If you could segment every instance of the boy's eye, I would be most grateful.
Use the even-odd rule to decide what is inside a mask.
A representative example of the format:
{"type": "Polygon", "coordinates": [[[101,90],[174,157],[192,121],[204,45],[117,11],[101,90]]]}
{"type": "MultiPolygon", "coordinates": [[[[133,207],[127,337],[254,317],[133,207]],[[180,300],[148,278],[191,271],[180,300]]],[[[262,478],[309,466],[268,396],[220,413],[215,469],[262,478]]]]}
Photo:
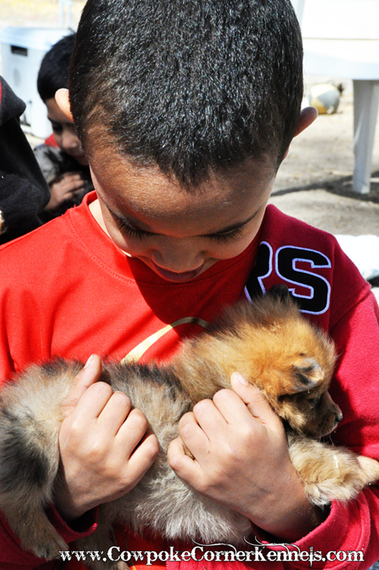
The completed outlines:
{"type": "MultiPolygon", "coordinates": [[[[117,224],[118,227],[121,232],[129,237],[139,239],[147,238],[158,235],[148,231],[139,229],[132,226],[126,221],[110,210],[109,210],[117,224]]],[[[206,234],[200,237],[214,241],[218,243],[226,243],[231,242],[235,240],[242,235],[243,231],[243,226],[242,226],[223,233],[206,234]]]]}
{"type": "Polygon", "coordinates": [[[217,241],[219,243],[227,243],[231,242],[235,240],[242,235],[243,231],[243,227],[239,227],[239,228],[234,229],[224,233],[216,234],[211,234],[207,236],[209,239],[217,241]]]}
{"type": "Polygon", "coordinates": [[[125,223],[120,218],[116,217],[117,225],[121,232],[129,237],[134,238],[141,239],[152,236],[153,234],[149,232],[131,227],[125,223]]]}
{"type": "MultiPolygon", "coordinates": [[[[133,238],[141,239],[150,237],[156,235],[152,233],[147,231],[134,228],[130,226],[123,222],[120,218],[116,218],[119,229],[127,236],[133,238]]],[[[233,241],[239,237],[242,233],[242,228],[238,228],[223,234],[211,234],[205,237],[217,242],[218,243],[228,243],[233,241]]]]}
{"type": "Polygon", "coordinates": [[[52,123],[52,128],[53,132],[58,134],[62,133],[62,126],[58,124],[52,123]]]}

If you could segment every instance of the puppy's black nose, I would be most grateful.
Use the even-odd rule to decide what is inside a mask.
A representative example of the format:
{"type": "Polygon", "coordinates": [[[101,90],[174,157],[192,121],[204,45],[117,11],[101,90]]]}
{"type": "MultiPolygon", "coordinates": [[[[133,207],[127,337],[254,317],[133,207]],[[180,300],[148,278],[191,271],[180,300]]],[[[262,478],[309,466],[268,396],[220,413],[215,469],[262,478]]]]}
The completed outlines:
{"type": "Polygon", "coordinates": [[[335,416],[336,422],[339,423],[341,422],[343,418],[343,414],[341,410],[338,408],[336,411],[335,416]]]}

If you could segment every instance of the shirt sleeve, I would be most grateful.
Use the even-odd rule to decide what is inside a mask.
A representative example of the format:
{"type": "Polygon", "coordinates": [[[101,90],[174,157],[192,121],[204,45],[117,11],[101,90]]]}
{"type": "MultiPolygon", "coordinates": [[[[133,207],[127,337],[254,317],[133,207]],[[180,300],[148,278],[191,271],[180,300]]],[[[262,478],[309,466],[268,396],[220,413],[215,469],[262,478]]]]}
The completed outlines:
{"type": "MultiPolygon", "coordinates": [[[[43,570],[59,570],[66,566],[62,560],[47,561],[37,557],[21,548],[18,538],[14,534],[2,514],[0,512],[0,566],[1,570],[30,570],[38,569],[43,570]]],[[[95,531],[97,524],[97,509],[92,510],[81,517],[80,521],[76,521],[76,530],[70,528],[52,505],[47,512],[49,520],[68,545],[74,541],[90,535],[95,531]]]]}
{"type": "MultiPolygon", "coordinates": [[[[334,443],[339,446],[345,446],[357,453],[379,460],[379,423],[378,419],[379,401],[378,363],[379,347],[378,305],[372,293],[368,292],[362,301],[353,306],[333,328],[331,335],[335,342],[340,359],[330,391],[332,397],[343,411],[344,418],[336,431],[332,434],[334,443]]],[[[299,552],[310,553],[294,563],[288,563],[288,569],[309,568],[310,561],[309,556],[314,556],[312,568],[348,570],[364,570],[379,559],[379,488],[375,485],[364,488],[356,499],[345,503],[333,502],[329,515],[324,522],[310,533],[295,543],[299,552]]]]}

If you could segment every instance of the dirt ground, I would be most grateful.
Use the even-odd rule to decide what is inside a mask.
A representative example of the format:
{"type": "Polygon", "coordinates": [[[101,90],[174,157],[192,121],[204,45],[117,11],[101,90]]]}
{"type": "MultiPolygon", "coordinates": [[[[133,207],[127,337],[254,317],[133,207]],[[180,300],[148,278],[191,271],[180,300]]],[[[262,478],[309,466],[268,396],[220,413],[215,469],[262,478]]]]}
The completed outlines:
{"type": "MultiPolygon", "coordinates": [[[[376,134],[372,165],[371,192],[367,195],[358,195],[352,191],[352,175],[354,166],[353,143],[353,96],[347,85],[347,91],[342,97],[337,113],[332,115],[320,115],[314,123],[293,141],[289,155],[280,168],[272,196],[272,202],[285,212],[332,233],[337,234],[362,235],[370,234],[379,235],[379,128],[376,129],[376,134]]],[[[315,79],[306,78],[308,84],[315,79]]],[[[332,81],[337,83],[338,79],[332,81]]]]}
{"type": "MultiPolygon", "coordinates": [[[[312,84],[328,81],[337,84],[342,82],[345,88],[337,114],[330,115],[320,115],[313,125],[293,141],[289,155],[280,168],[271,201],[285,212],[335,234],[348,234],[353,235],[370,234],[379,235],[379,126],[377,129],[373,156],[371,193],[363,196],[352,193],[352,176],[354,161],[352,144],[353,134],[353,100],[351,82],[338,78],[306,77],[306,92],[312,84]]],[[[11,26],[56,27],[67,24],[68,11],[60,12],[58,0],[0,0],[0,27],[11,26]]],[[[70,26],[75,30],[84,4],[83,0],[73,0],[71,10],[70,26]]]]}

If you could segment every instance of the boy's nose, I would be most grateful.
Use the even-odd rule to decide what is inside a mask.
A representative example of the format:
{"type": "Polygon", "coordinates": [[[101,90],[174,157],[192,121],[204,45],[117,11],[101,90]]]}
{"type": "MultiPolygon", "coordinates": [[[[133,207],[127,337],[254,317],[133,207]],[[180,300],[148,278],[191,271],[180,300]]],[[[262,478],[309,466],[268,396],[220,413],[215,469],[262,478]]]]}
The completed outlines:
{"type": "Polygon", "coordinates": [[[194,271],[203,265],[204,261],[204,256],[199,252],[194,251],[189,245],[179,242],[167,247],[155,250],[152,257],[155,264],[163,269],[169,271],[179,273],[194,271]]]}

